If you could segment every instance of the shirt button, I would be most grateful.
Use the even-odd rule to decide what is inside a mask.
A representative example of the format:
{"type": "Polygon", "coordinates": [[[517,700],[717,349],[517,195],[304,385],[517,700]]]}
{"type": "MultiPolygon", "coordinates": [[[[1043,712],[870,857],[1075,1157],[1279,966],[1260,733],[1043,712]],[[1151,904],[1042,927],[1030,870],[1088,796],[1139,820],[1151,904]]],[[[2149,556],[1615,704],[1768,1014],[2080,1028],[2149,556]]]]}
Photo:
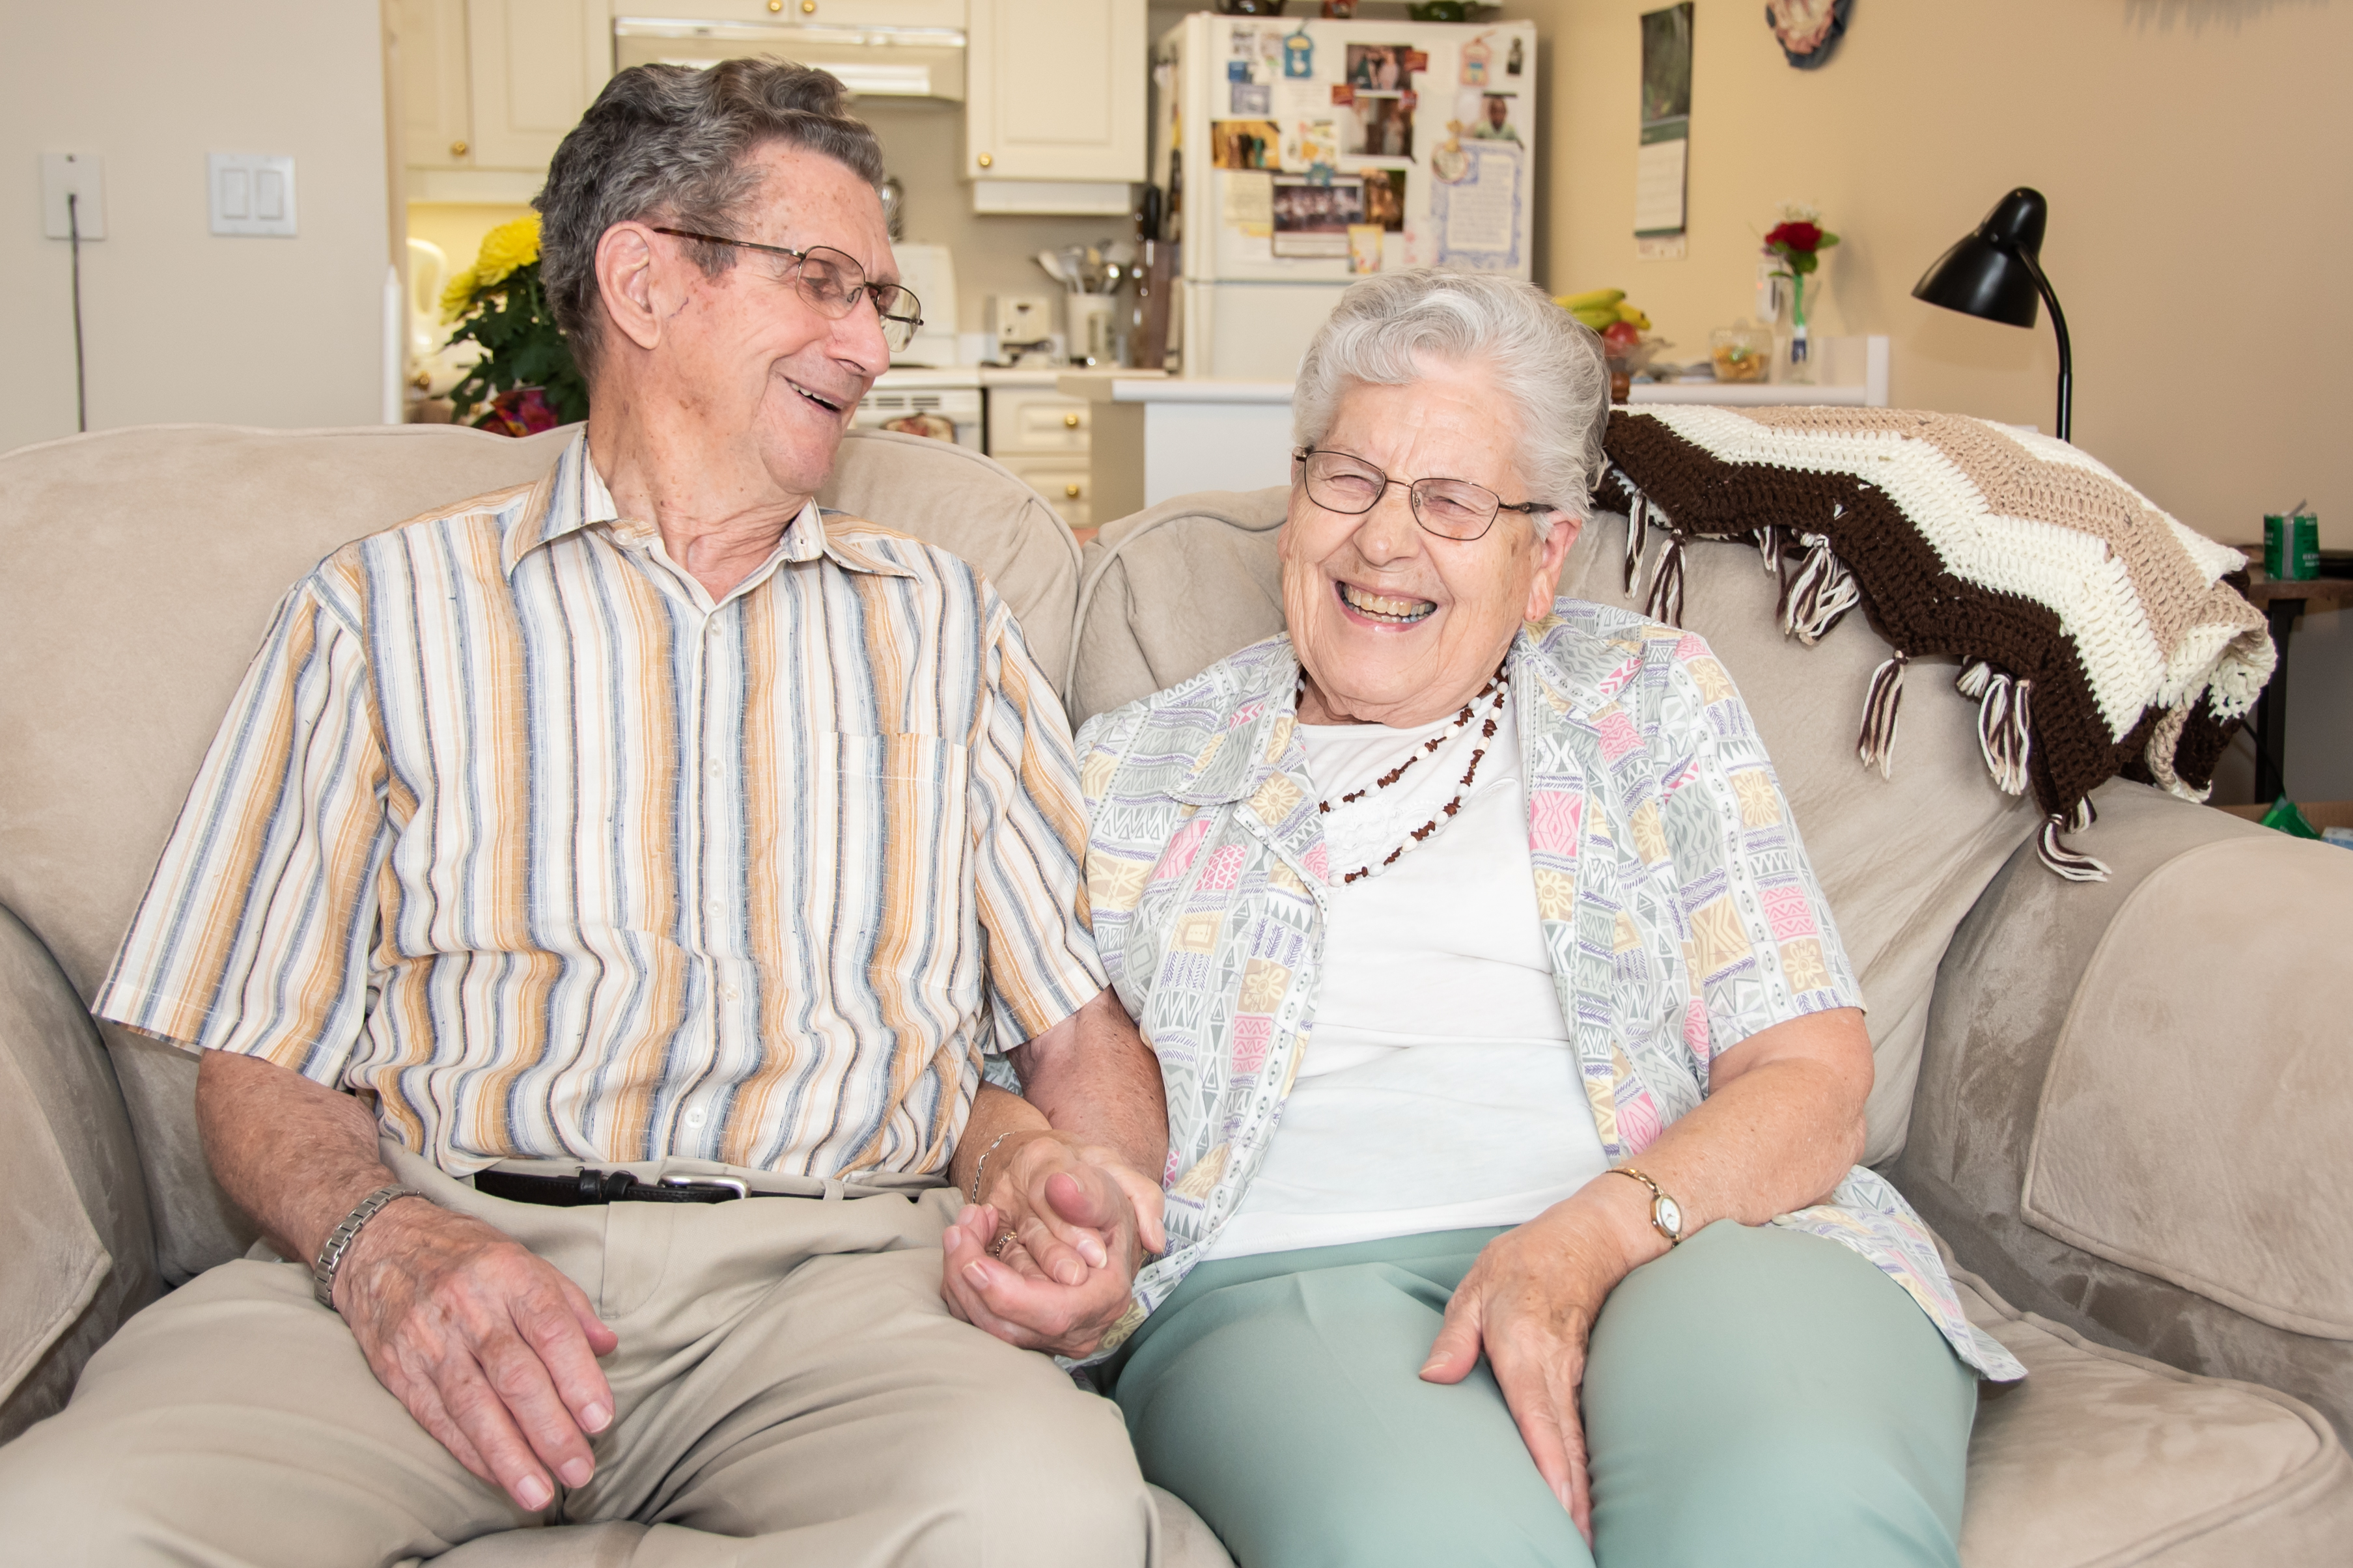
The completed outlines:
{"type": "Polygon", "coordinates": [[[724,902],[723,899],[717,896],[712,896],[707,901],[707,908],[714,914],[723,913],[724,902]]]}
{"type": "Polygon", "coordinates": [[[687,1126],[699,1129],[704,1125],[707,1120],[707,1113],[702,1108],[697,1107],[688,1110],[683,1119],[687,1126]]]}
{"type": "Polygon", "coordinates": [[[708,763],[708,773],[714,778],[718,778],[723,775],[724,769],[723,764],[720,760],[714,758],[708,763]]]}
{"type": "Polygon", "coordinates": [[[732,1002],[739,999],[741,994],[740,988],[731,984],[720,986],[720,994],[723,998],[732,1002]]]}

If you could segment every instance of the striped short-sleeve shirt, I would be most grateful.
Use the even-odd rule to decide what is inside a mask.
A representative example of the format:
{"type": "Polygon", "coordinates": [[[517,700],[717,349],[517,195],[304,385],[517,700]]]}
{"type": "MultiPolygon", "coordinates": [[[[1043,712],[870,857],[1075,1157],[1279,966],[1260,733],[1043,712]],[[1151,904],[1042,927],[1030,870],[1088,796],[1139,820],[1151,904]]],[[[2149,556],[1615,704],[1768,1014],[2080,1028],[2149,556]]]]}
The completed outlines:
{"type": "Polygon", "coordinates": [[[364,538],[332,553],[286,596],[205,762],[94,1010],[107,1019],[194,1047],[248,1053],[374,1099],[385,1131],[456,1173],[511,1156],[631,1163],[674,1155],[802,1174],[944,1169],[989,1056],[1035,1037],[1103,988],[1078,870],[1086,829],[1066,721],[1006,605],[969,564],[906,535],[808,506],[762,566],[717,602],[668,554],[650,522],[621,519],[580,437],[546,479],[364,538]]]}

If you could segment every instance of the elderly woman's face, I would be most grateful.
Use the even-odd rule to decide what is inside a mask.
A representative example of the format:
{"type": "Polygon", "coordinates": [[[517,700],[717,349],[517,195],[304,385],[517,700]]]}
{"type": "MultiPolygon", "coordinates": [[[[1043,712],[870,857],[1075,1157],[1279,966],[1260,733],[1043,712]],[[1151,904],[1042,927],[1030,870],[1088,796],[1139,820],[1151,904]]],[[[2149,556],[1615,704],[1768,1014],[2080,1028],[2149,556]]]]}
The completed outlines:
{"type": "Polygon", "coordinates": [[[1404,386],[1357,384],[1345,395],[1319,447],[1352,454],[1398,480],[1368,512],[1352,517],[1318,506],[1295,478],[1279,550],[1286,624],[1311,681],[1300,714],[1308,722],[1375,722],[1409,729],[1459,710],[1493,674],[1522,622],[1548,613],[1562,561],[1579,524],[1560,513],[1547,539],[1538,541],[1529,515],[1506,510],[1478,541],[1455,541],[1425,531],[1412,513],[1404,483],[1430,477],[1470,480],[1511,503],[1533,499],[1514,456],[1518,433],[1483,364],[1427,363],[1420,380],[1404,386]]]}

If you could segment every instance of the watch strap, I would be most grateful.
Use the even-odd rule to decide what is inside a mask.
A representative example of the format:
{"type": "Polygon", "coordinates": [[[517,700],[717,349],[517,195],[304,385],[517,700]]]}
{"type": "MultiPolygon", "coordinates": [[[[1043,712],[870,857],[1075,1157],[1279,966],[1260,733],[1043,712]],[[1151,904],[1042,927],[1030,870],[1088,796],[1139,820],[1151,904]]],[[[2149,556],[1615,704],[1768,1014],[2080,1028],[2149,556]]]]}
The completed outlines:
{"type": "Polygon", "coordinates": [[[1679,1246],[1682,1239],[1680,1205],[1649,1175],[1630,1165],[1610,1167],[1609,1173],[1624,1175],[1638,1182],[1649,1190],[1652,1197],[1650,1218],[1652,1228],[1669,1242],[1671,1247],[1679,1246]],[[1675,1219],[1672,1226],[1667,1222],[1670,1215],[1675,1219]]]}
{"type": "Polygon", "coordinates": [[[406,1185],[395,1184],[379,1187],[362,1199],[326,1238],[312,1267],[314,1294],[321,1304],[333,1310],[332,1289],[337,1270],[359,1232],[390,1203],[405,1197],[427,1198],[427,1194],[406,1185]]]}

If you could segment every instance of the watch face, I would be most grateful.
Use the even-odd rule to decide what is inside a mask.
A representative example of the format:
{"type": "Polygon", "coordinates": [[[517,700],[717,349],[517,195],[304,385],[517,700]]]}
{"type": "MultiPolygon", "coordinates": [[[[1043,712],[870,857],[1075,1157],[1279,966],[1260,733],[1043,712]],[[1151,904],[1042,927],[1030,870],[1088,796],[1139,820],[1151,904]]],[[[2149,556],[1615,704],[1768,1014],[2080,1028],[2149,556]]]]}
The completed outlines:
{"type": "Polygon", "coordinates": [[[1683,1226],[1683,1218],[1679,1205],[1672,1198],[1662,1195],[1655,1201],[1653,1213],[1654,1222],[1662,1229],[1679,1237],[1683,1226]]]}

